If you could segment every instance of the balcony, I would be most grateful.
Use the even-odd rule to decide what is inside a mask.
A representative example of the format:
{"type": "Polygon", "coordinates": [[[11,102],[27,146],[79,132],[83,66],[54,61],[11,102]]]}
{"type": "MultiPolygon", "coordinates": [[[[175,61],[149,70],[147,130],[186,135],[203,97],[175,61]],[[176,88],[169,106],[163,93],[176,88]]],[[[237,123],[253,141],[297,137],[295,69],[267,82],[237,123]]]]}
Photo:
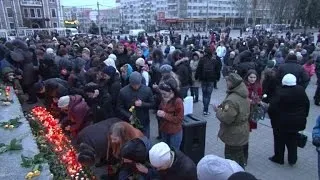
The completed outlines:
{"type": "Polygon", "coordinates": [[[40,0],[21,0],[20,2],[21,6],[34,6],[41,7],[42,5],[42,1],[40,0]]]}

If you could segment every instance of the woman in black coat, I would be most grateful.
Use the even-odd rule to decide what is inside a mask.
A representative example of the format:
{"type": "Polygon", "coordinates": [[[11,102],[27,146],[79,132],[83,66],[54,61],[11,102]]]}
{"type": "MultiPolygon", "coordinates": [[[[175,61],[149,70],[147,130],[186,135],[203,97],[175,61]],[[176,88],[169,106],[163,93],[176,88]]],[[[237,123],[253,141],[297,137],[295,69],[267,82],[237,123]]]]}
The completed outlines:
{"type": "Polygon", "coordinates": [[[304,130],[306,126],[306,119],[309,113],[310,103],[306,93],[302,86],[296,85],[297,81],[296,77],[292,74],[288,74],[283,77],[282,82],[282,87],[277,90],[275,95],[270,101],[270,105],[268,111],[270,117],[273,130],[274,138],[274,156],[268,159],[274,162],[280,164],[284,164],[284,158],[285,146],[287,146],[288,152],[288,161],[290,165],[294,165],[297,161],[297,138],[298,132],[304,130]]]}

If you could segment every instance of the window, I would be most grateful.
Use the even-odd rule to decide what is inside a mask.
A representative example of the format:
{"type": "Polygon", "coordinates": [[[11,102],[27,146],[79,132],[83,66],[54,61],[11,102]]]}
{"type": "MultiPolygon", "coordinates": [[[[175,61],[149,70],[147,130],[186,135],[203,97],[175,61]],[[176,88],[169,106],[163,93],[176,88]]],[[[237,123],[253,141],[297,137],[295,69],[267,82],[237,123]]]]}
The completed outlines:
{"type": "Polygon", "coordinates": [[[13,12],[12,8],[8,7],[10,8],[7,8],[7,16],[9,17],[13,17],[13,12]]]}
{"type": "Polygon", "coordinates": [[[35,17],[35,9],[30,9],[30,17],[35,17]]]}
{"type": "Polygon", "coordinates": [[[51,9],[51,17],[56,17],[56,9],[51,9]]]}
{"type": "Polygon", "coordinates": [[[53,23],[53,27],[56,28],[57,26],[58,28],[57,23],[53,23]]]}
{"type": "Polygon", "coordinates": [[[37,17],[41,17],[40,18],[42,17],[41,10],[42,9],[36,9],[37,11],[37,17]]]}
{"type": "Polygon", "coordinates": [[[15,24],[12,22],[10,22],[10,29],[15,29],[15,24]]]}
{"type": "Polygon", "coordinates": [[[29,15],[28,10],[29,9],[23,9],[24,15],[24,17],[28,17],[28,13],[29,15]]]}

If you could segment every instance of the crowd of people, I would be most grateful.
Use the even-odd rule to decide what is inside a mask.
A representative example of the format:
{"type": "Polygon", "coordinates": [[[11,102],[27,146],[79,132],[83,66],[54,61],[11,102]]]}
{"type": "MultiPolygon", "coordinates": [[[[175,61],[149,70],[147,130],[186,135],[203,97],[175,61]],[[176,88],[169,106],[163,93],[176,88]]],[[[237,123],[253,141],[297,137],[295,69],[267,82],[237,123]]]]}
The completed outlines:
{"type": "MultiPolygon", "coordinates": [[[[165,179],[198,180],[221,179],[255,179],[251,174],[243,172],[248,162],[249,135],[252,130],[257,129],[257,122],[262,119],[267,111],[271,120],[274,138],[274,155],[269,158],[273,163],[284,164],[285,145],[288,150],[288,163],[293,166],[297,161],[298,132],[305,129],[310,103],[305,90],[310,82],[311,77],[316,74],[319,81],[314,97],[314,104],[320,105],[320,44],[315,44],[308,34],[291,35],[287,33],[286,37],[271,36],[257,33],[245,38],[230,38],[228,30],[221,33],[211,33],[209,42],[199,43],[201,38],[196,36],[186,37],[185,42],[175,41],[163,48],[156,42],[147,41],[153,38],[144,38],[142,43],[129,39],[120,39],[108,37],[84,37],[41,39],[13,40],[0,45],[0,58],[1,78],[3,82],[12,85],[21,103],[35,104],[40,98],[45,107],[58,119],[61,126],[71,138],[79,152],[78,161],[87,166],[111,165],[117,169],[117,177],[122,180],[132,177],[139,179],[165,179]],[[205,156],[197,165],[187,156],[180,149],[183,136],[184,102],[190,91],[195,104],[199,101],[199,91],[201,87],[202,93],[203,115],[207,116],[213,111],[220,122],[219,138],[225,143],[225,159],[212,155],[205,156]],[[218,88],[218,81],[222,78],[226,80],[227,92],[225,100],[218,105],[214,105],[213,109],[209,109],[212,91],[218,88]],[[150,113],[155,113],[158,123],[158,138],[160,142],[153,145],[150,139],[150,113]]],[[[320,146],[319,140],[313,144],[320,146]]],[[[316,42],[320,43],[320,36],[316,42]]]]}

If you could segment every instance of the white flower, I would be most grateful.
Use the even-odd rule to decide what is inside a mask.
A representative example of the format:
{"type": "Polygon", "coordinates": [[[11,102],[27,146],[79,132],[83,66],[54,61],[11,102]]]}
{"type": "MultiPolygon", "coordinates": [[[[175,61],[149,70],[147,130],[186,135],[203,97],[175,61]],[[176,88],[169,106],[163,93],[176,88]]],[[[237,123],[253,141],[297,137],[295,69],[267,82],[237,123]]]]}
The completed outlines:
{"type": "Polygon", "coordinates": [[[267,94],[265,94],[261,97],[266,98],[267,98],[267,94]]]}

